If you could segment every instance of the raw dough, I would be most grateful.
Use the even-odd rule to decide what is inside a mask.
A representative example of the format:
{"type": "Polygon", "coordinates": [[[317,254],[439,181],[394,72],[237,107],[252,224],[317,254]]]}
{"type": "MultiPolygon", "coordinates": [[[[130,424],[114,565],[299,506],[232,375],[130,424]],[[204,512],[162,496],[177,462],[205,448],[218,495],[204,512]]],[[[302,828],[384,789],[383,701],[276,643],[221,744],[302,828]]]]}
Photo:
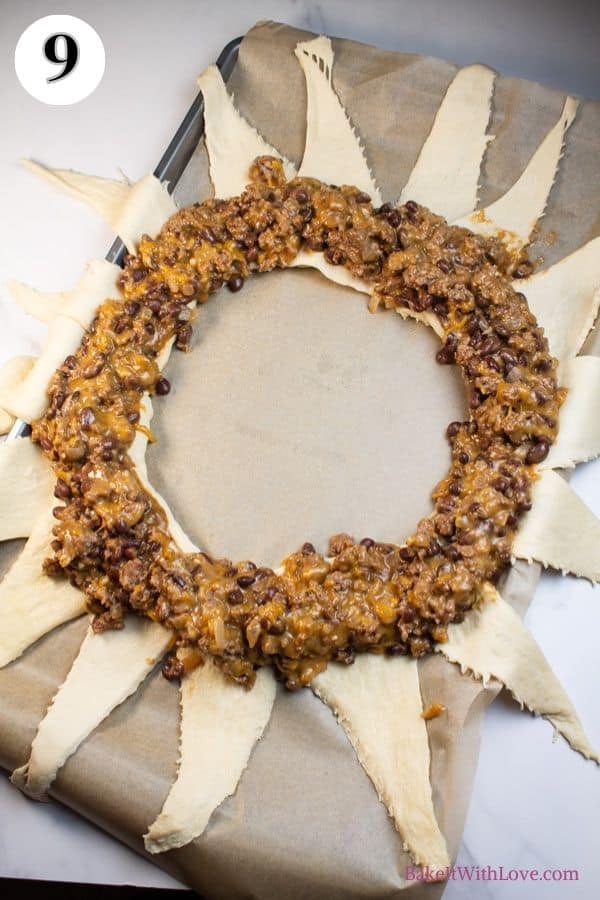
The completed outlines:
{"type": "Polygon", "coordinates": [[[485,149],[494,136],[486,134],[489,121],[495,73],[483,65],[472,65],[460,69],[451,83],[439,108],[432,127],[397,204],[412,200],[427,207],[451,221],[472,212],[477,205],[480,171],[485,149]]]}

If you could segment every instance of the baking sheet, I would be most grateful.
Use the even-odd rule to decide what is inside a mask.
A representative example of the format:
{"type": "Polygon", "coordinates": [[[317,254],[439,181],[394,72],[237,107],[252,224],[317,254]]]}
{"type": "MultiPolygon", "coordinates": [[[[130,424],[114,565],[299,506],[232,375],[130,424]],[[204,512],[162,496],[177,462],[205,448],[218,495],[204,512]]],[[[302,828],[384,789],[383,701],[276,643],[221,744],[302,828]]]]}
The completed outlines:
{"type": "MultiPolygon", "coordinates": [[[[457,374],[434,365],[434,335],[391,314],[367,315],[364,298],[325,282],[317,273],[292,271],[254,278],[239,295],[223,292],[200,311],[192,355],[173,354],[168,373],[174,387],[167,401],[157,398],[154,425],[159,441],[147,453],[150,476],[191,535],[211,551],[273,564],[307,539],[322,547],[328,535],[339,530],[398,542],[429,509],[428,494],[450,458],[443,434],[447,422],[465,413],[457,374]]],[[[209,897],[389,897],[397,894],[408,859],[371,785],[329,711],[307,691],[291,695],[281,691],[270,723],[235,794],[217,810],[203,838],[156,861],[209,897]]],[[[159,810],[175,771],[177,752],[177,690],[157,673],[89,738],[59,774],[54,795],[140,850],[140,836],[159,810]]],[[[387,52],[345,41],[335,41],[334,83],[366,143],[367,155],[387,199],[401,190],[455,68],[441,61],[387,52]]],[[[481,712],[495,692],[458,675],[457,670],[436,656],[422,662],[424,702],[444,702],[450,713],[429,723],[435,807],[454,854],[458,848],[476,759],[481,712]]],[[[231,84],[241,111],[285,154],[299,163],[304,133],[304,83],[291,49],[307,33],[269,22],[252,30],[244,41],[231,84]]],[[[0,675],[0,763],[9,769],[25,761],[38,721],[78,650],[85,623],[77,621],[53,633],[0,675]]],[[[598,233],[600,105],[586,102],[570,132],[565,159],[536,248],[549,263],[598,233]],[[552,245],[546,240],[549,229],[558,233],[552,245]]],[[[560,111],[564,96],[531,83],[499,78],[490,130],[498,135],[486,155],[481,199],[491,201],[510,185],[560,111]]],[[[175,193],[178,203],[191,202],[209,193],[205,153],[199,148],[175,193]]],[[[523,610],[532,594],[538,570],[521,565],[510,578],[510,599],[523,610]]],[[[416,887],[409,896],[437,896],[442,887],[416,887]]]]}

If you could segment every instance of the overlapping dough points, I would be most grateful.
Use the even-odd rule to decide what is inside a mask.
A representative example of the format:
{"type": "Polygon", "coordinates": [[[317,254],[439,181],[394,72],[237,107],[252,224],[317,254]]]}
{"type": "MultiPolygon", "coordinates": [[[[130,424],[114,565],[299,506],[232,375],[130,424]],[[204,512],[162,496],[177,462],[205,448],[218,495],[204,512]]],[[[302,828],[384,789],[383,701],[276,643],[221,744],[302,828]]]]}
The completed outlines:
{"type": "Polygon", "coordinates": [[[578,463],[587,461],[600,455],[600,358],[595,356],[580,356],[567,360],[563,368],[561,385],[568,389],[567,397],[560,410],[560,425],[557,440],[551,448],[548,457],[540,464],[540,468],[572,468],[578,463]]]}
{"type": "Polygon", "coordinates": [[[368,165],[362,145],[333,87],[332,74],[334,55],[329,37],[320,36],[312,40],[298,43],[294,52],[305,74],[307,93],[307,126],[304,152],[298,175],[317,178],[327,183],[352,185],[369,194],[376,206],[381,204],[381,195],[368,165]]]}
{"type": "Polygon", "coordinates": [[[264,669],[258,672],[255,686],[250,692],[227,680],[211,660],[185,677],[181,689],[181,722],[180,755],[178,775],[166,799],[161,812],[144,837],[145,848],[153,854],[185,845],[204,831],[212,814],[225,798],[235,791],[255,744],[261,737],[270,717],[277,687],[271,673],[264,669]]]}
{"type": "Polygon", "coordinates": [[[85,595],[64,579],[52,579],[45,575],[42,568],[44,559],[51,556],[52,527],[55,521],[51,513],[52,497],[49,491],[44,503],[45,511],[39,517],[32,528],[30,536],[20,555],[0,583],[0,668],[16,659],[31,645],[48,632],[85,612],[85,595]]]}
{"type": "Polygon", "coordinates": [[[600,305],[600,237],[592,240],[554,265],[528,278],[512,282],[515,289],[524,293],[530,308],[546,335],[551,352],[562,363],[565,359],[575,356],[583,344],[597,316],[600,305]]]}
{"type": "Polygon", "coordinates": [[[524,516],[514,541],[512,551],[514,556],[529,561],[535,560],[547,567],[586,578],[594,582],[600,581],[600,521],[556,472],[545,469],[533,486],[531,510],[524,516]]]}
{"type": "Polygon", "coordinates": [[[130,253],[135,253],[139,240],[144,233],[154,237],[158,233],[164,224],[177,210],[175,202],[164,185],[153,175],[146,175],[132,186],[126,202],[122,206],[116,219],[110,222],[116,232],[122,239],[130,253]]]}
{"type": "Polygon", "coordinates": [[[359,760],[374,785],[380,799],[386,806],[404,842],[405,847],[418,864],[440,869],[449,865],[448,853],[434,813],[429,775],[430,755],[426,726],[423,717],[417,663],[415,659],[364,654],[350,667],[332,664],[314,679],[311,686],[315,692],[332,710],[344,729],[357,754],[359,760]]]}
{"type": "Polygon", "coordinates": [[[516,250],[528,244],[537,221],[543,216],[562,155],[565,135],[576,115],[578,101],[569,96],[565,102],[560,118],[541,143],[519,178],[509,191],[492,204],[454,222],[481,235],[493,235],[500,233],[510,247],[516,250]]]}
{"type": "Polygon", "coordinates": [[[24,165],[41,176],[65,189],[79,200],[93,207],[121,238],[130,253],[135,253],[140,237],[146,233],[152,236],[158,233],[164,223],[178,208],[166,188],[154,175],[146,175],[134,184],[85,174],[70,170],[52,169],[30,160],[23,160],[24,165]]]}
{"type": "Polygon", "coordinates": [[[131,617],[124,630],[95,634],[89,629],[68,675],[59,689],[39,727],[33,742],[28,762],[13,772],[11,781],[31,797],[40,800],[47,799],[47,792],[58,771],[84,740],[113,710],[135,691],[167,649],[171,637],[168,630],[153,622],[131,617]]]}
{"type": "Polygon", "coordinates": [[[268,155],[282,159],[286,178],[294,177],[295,171],[293,164],[267,142],[249,122],[240,115],[236,108],[232,97],[227,90],[220,73],[216,65],[211,65],[198,77],[198,84],[204,97],[205,141],[209,159],[210,175],[216,197],[225,198],[241,194],[248,183],[250,165],[257,156],[268,155]]]}
{"type": "Polygon", "coordinates": [[[435,211],[451,221],[469,213],[476,208],[481,165],[486,148],[494,136],[486,134],[489,121],[495,73],[481,64],[461,68],[451,83],[440,105],[431,130],[420,152],[418,159],[398,200],[398,204],[412,200],[435,211]]]}
{"type": "Polygon", "coordinates": [[[500,596],[492,586],[488,584],[481,606],[470,611],[462,624],[449,626],[447,642],[437,645],[436,649],[452,662],[460,664],[462,672],[469,671],[485,683],[492,678],[499,680],[512,694],[519,703],[534,713],[548,719],[573,748],[589,759],[600,762],[600,757],[588,741],[574,708],[539,647],[522,623],[515,611],[500,596]]]}
{"type": "Polygon", "coordinates": [[[27,312],[49,324],[60,314],[67,316],[80,324],[86,330],[91,324],[98,308],[105,299],[122,299],[117,282],[122,269],[106,260],[92,260],[87,265],[81,277],[73,289],[62,292],[42,292],[21,282],[9,281],[9,289],[16,302],[27,312]]]}
{"type": "Polygon", "coordinates": [[[0,392],[0,403],[12,414],[26,422],[30,423],[42,415],[48,405],[47,389],[50,381],[55,372],[62,364],[67,356],[74,354],[80,344],[85,331],[80,324],[67,316],[59,314],[49,326],[48,335],[43,351],[26,376],[11,393],[0,392]]]}
{"type": "Polygon", "coordinates": [[[29,536],[37,519],[47,509],[48,499],[52,492],[54,478],[50,464],[37,445],[33,444],[28,438],[20,438],[0,443],[0,541],[29,536]]]}
{"type": "Polygon", "coordinates": [[[130,186],[128,182],[96,176],[65,169],[54,169],[29,159],[22,159],[22,164],[31,171],[48,181],[65,190],[77,199],[93,207],[107,222],[112,222],[119,213],[129,194],[130,186]]]}

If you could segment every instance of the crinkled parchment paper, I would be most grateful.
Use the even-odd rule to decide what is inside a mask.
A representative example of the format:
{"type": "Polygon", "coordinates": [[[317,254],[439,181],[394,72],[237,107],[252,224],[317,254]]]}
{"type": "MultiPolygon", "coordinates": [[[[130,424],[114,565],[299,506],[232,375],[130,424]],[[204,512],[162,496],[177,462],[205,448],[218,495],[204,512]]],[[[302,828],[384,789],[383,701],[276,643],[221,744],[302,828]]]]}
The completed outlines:
{"type": "MultiPolygon", "coordinates": [[[[275,565],[307,539],[325,549],[327,536],[339,530],[399,542],[430,509],[429,492],[450,460],[444,432],[447,423],[466,414],[458,373],[435,365],[436,337],[423,327],[390,314],[368,315],[365,298],[325,281],[316,272],[292,270],[253,278],[239,295],[222,292],[201,309],[191,355],[173,354],[167,370],[173,389],[167,401],[157,397],[153,427],[159,441],[147,453],[150,476],[192,538],[211,552],[275,565]]],[[[236,792],[215,813],[205,834],[187,847],[153,859],[209,898],[384,898],[397,894],[410,859],[333,714],[309,692],[279,692],[271,721],[236,792]]],[[[52,794],[142,853],[141,835],[158,813],[177,768],[178,690],[155,672],[137,694],[115,710],[60,771],[52,794]]],[[[448,63],[337,40],[335,46],[334,85],[365,142],[367,157],[386,199],[399,195],[456,68],[448,63]]],[[[429,723],[435,808],[452,855],[457,853],[476,763],[482,712],[497,692],[463,676],[438,655],[421,662],[424,703],[441,702],[449,711],[429,723]]],[[[289,158],[299,163],[304,137],[305,85],[292,48],[308,34],[274,23],[256,26],[246,37],[230,84],[241,112],[289,158]]],[[[9,769],[24,763],[39,721],[78,650],[87,623],[82,619],[57,630],[0,673],[0,764],[9,769]]],[[[552,263],[599,232],[600,104],[584,103],[570,132],[565,156],[534,251],[552,263]]],[[[498,78],[490,129],[495,136],[484,163],[481,199],[490,203],[510,186],[560,112],[564,96],[532,83],[498,78]]],[[[209,193],[205,150],[200,146],[175,193],[181,206],[209,193]]],[[[533,594],[539,569],[521,564],[512,572],[502,594],[522,612],[533,594]]],[[[438,897],[444,886],[412,885],[411,897],[438,897]]],[[[1,548],[5,565],[16,545],[1,548]]]]}

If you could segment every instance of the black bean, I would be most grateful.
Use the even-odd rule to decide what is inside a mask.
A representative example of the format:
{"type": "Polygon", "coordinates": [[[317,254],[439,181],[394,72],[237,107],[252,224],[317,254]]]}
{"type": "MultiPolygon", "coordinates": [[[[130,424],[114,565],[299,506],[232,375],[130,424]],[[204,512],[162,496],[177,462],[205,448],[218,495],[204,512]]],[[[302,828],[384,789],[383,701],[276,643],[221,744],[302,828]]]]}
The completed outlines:
{"type": "Polygon", "coordinates": [[[255,574],[247,574],[237,578],[237,583],[240,588],[244,589],[250,587],[254,583],[255,579],[255,574]]]}
{"type": "Polygon", "coordinates": [[[444,365],[449,365],[455,363],[455,349],[452,347],[445,346],[436,352],[436,360],[439,364],[444,365]]]}
{"type": "Polygon", "coordinates": [[[155,391],[157,395],[162,396],[166,395],[170,392],[171,388],[170,382],[164,376],[160,376],[156,382],[155,387],[155,391]]]}
{"type": "Polygon", "coordinates": [[[506,494],[510,486],[509,480],[505,476],[500,475],[492,482],[492,486],[498,491],[503,494],[506,494]]]}
{"type": "Polygon", "coordinates": [[[496,352],[500,347],[500,342],[496,337],[492,335],[484,339],[479,349],[480,355],[486,356],[496,352]]]}
{"type": "Polygon", "coordinates": [[[462,426],[462,422],[456,421],[452,421],[447,427],[446,431],[446,435],[451,441],[457,435],[460,430],[462,426]]]}
{"type": "Polygon", "coordinates": [[[237,292],[242,288],[244,283],[244,279],[240,276],[234,276],[227,281],[227,285],[228,289],[232,292],[237,292]]]}
{"type": "Polygon", "coordinates": [[[178,680],[184,675],[184,664],[174,656],[169,656],[162,665],[162,675],[168,680],[178,680]]]}
{"type": "Polygon", "coordinates": [[[526,456],[526,463],[530,465],[537,464],[544,460],[548,456],[550,445],[548,441],[544,439],[541,439],[530,447],[526,456]]]}
{"type": "Polygon", "coordinates": [[[70,499],[71,495],[71,490],[69,486],[65,480],[61,478],[58,478],[54,490],[54,496],[59,499],[66,500],[70,499]]]}
{"type": "Polygon", "coordinates": [[[442,258],[437,262],[437,266],[443,273],[448,274],[452,269],[451,263],[447,260],[442,258]]]}
{"type": "Polygon", "coordinates": [[[360,541],[360,545],[363,546],[368,549],[372,548],[375,544],[374,540],[368,537],[365,538],[364,538],[360,541]]]}
{"type": "Polygon", "coordinates": [[[236,588],[229,591],[227,595],[228,602],[234,605],[238,605],[244,601],[244,596],[241,590],[236,588]]]}
{"type": "Polygon", "coordinates": [[[307,203],[309,198],[307,193],[303,190],[298,190],[295,196],[298,203],[302,205],[307,203]]]}
{"type": "Polygon", "coordinates": [[[316,550],[313,544],[309,542],[305,542],[302,546],[301,551],[303,555],[308,555],[316,553],[316,550]]]}
{"type": "Polygon", "coordinates": [[[408,650],[405,645],[400,643],[395,643],[386,648],[386,654],[392,656],[404,656],[408,655],[408,650]]]}
{"type": "Polygon", "coordinates": [[[140,303],[136,301],[129,300],[124,305],[124,309],[127,315],[132,316],[136,315],[140,309],[140,303]]]}
{"type": "Polygon", "coordinates": [[[127,414],[127,418],[128,420],[131,424],[135,424],[139,421],[140,417],[140,413],[138,411],[134,410],[127,414]]]}

